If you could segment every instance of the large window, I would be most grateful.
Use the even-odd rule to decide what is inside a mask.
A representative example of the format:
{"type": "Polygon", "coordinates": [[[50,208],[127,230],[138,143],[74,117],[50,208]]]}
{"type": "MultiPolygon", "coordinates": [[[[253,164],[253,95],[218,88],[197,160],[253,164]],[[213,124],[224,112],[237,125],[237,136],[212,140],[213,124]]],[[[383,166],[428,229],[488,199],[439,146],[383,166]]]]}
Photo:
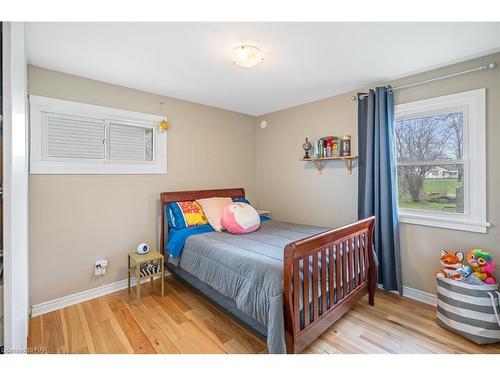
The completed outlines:
{"type": "Polygon", "coordinates": [[[133,112],[37,96],[30,96],[31,134],[30,174],[153,174],[166,173],[166,133],[159,131],[158,124],[162,118],[154,115],[133,112]]]}
{"type": "Polygon", "coordinates": [[[468,92],[440,97],[404,104],[396,106],[395,131],[395,154],[397,161],[398,195],[400,218],[402,222],[474,231],[485,232],[488,225],[486,221],[485,180],[485,90],[481,89],[468,92]]]}

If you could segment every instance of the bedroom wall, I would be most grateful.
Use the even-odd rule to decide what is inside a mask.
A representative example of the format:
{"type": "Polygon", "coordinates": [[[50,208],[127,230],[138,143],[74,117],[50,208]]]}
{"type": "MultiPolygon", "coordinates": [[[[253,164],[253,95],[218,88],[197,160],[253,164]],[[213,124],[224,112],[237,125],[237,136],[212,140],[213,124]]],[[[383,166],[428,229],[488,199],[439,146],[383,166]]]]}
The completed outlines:
{"type": "MultiPolygon", "coordinates": [[[[271,210],[274,219],[321,225],[338,226],[355,220],[357,215],[357,167],[353,167],[353,175],[347,175],[341,162],[329,162],[321,176],[316,171],[313,164],[299,161],[303,154],[301,146],[307,136],[312,140],[325,135],[336,135],[351,134],[353,138],[353,153],[357,154],[357,104],[351,100],[355,91],[261,116],[257,120],[257,125],[264,119],[269,123],[266,129],[257,128],[257,144],[256,148],[257,164],[257,200],[260,208],[271,210]]],[[[487,92],[487,218],[492,225],[486,234],[475,233],[405,224],[401,224],[401,248],[404,286],[435,294],[433,274],[439,267],[438,257],[441,249],[465,250],[479,246],[489,250],[500,265],[500,198],[498,192],[500,181],[500,170],[497,162],[500,158],[500,104],[500,68],[484,72],[479,72],[395,92],[396,104],[486,87],[487,92]]],[[[390,82],[395,86],[467,69],[495,61],[500,64],[500,53],[411,76],[390,82]]],[[[500,277],[498,269],[495,276],[500,277]]]]}
{"type": "Polygon", "coordinates": [[[29,175],[30,303],[37,304],[126,278],[127,253],[134,250],[139,242],[147,242],[155,247],[158,243],[159,193],[165,191],[228,187],[245,187],[249,199],[255,199],[255,117],[166,97],[57,72],[34,66],[28,66],[29,94],[45,96],[141,112],[161,115],[159,102],[164,102],[170,126],[168,133],[168,170],[166,175],[29,175]],[[108,273],[100,280],[93,275],[94,262],[102,258],[109,259],[108,273]]]}

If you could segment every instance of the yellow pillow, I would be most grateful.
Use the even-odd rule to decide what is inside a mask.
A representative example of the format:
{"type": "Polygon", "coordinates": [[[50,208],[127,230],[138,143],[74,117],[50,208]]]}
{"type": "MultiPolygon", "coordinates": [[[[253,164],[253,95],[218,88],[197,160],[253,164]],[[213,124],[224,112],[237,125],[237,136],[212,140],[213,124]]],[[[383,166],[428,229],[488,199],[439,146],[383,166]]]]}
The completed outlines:
{"type": "Polygon", "coordinates": [[[175,202],[178,206],[181,212],[186,227],[208,224],[208,222],[204,213],[201,206],[195,201],[183,201],[179,202],[175,202]]]}

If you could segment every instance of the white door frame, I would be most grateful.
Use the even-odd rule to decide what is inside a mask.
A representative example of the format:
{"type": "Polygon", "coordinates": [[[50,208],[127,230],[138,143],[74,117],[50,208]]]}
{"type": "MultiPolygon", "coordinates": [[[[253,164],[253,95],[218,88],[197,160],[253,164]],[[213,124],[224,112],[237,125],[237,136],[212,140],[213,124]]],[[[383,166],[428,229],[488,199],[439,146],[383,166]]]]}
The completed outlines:
{"type": "Polygon", "coordinates": [[[14,22],[4,22],[2,26],[3,48],[3,146],[4,221],[3,227],[4,239],[4,349],[6,353],[24,352],[27,348],[27,344],[29,313],[28,250],[28,162],[27,101],[27,70],[25,48],[24,23],[14,22]]]}

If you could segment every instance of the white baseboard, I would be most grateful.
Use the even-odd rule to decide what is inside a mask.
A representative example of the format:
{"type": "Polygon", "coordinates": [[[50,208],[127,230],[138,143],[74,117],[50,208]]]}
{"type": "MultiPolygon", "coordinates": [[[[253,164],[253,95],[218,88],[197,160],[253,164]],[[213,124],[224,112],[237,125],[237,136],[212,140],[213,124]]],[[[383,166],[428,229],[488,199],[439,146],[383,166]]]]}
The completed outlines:
{"type": "MultiPolygon", "coordinates": [[[[403,296],[408,298],[422,302],[426,304],[432,305],[435,306],[437,305],[437,296],[420,290],[405,286],[403,286],[403,296]]],[[[380,284],[377,286],[381,289],[383,289],[382,285],[380,284]]],[[[398,294],[398,292],[396,291],[390,291],[393,293],[398,294]]]]}
{"type": "Polygon", "coordinates": [[[403,296],[431,305],[436,306],[437,304],[437,296],[420,290],[409,287],[403,286],[403,296]]]}
{"type": "MultiPolygon", "coordinates": [[[[34,317],[76,304],[125,289],[128,287],[127,279],[118,281],[91,289],[66,296],[31,306],[31,316],[34,317]]],[[[135,286],[137,281],[133,278],[131,281],[131,286],[135,286]]],[[[149,279],[142,279],[141,284],[149,281],[149,279]]],[[[170,275],[169,271],[165,271],[165,276],[170,275]]],[[[158,279],[159,275],[153,278],[158,279]]]]}
{"type": "MultiPolygon", "coordinates": [[[[63,297],[38,304],[32,306],[31,312],[31,316],[34,317],[89,300],[112,293],[128,288],[127,279],[118,281],[108,284],[84,291],[63,297]]],[[[437,305],[437,298],[435,295],[412,288],[411,287],[403,286],[403,295],[408,298],[412,299],[431,305],[437,305]]],[[[134,278],[131,281],[131,286],[135,286],[136,282],[134,278]]],[[[149,279],[143,279],[141,283],[145,283],[149,281],[149,279]]],[[[169,271],[165,271],[165,275],[170,275],[169,271]]],[[[155,279],[159,277],[156,275],[155,279]]],[[[381,285],[378,286],[382,289],[381,285]]]]}

